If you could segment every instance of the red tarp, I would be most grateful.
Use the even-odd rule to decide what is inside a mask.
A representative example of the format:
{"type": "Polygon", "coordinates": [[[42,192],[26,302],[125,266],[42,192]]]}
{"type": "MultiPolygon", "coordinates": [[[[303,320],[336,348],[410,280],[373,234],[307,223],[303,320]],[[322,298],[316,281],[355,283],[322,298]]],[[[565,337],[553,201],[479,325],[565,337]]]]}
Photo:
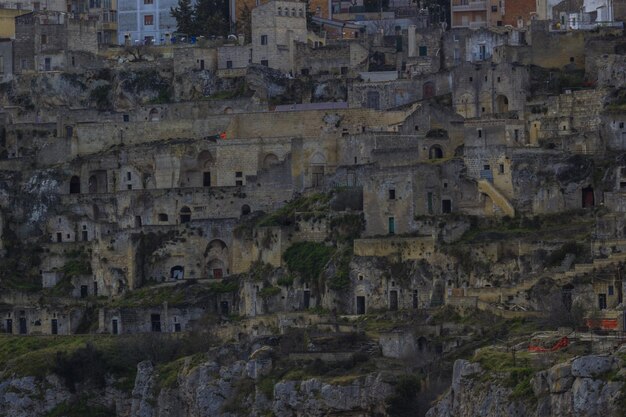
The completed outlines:
{"type": "Polygon", "coordinates": [[[528,351],[533,352],[552,352],[557,351],[569,345],[569,340],[566,336],[562,338],[557,342],[557,343],[550,348],[546,348],[539,346],[533,345],[531,344],[528,349],[528,351]]]}

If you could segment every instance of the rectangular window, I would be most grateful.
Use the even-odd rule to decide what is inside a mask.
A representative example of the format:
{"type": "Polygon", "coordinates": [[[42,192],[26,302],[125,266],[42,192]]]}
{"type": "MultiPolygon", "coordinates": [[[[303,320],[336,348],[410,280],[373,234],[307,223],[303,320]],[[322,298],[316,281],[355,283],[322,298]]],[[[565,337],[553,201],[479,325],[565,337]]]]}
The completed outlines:
{"type": "Polygon", "coordinates": [[[144,15],[144,26],[152,26],[153,24],[153,15],[144,15]]]}
{"type": "Polygon", "coordinates": [[[3,74],[4,72],[4,61],[3,56],[0,56],[0,74],[3,74]]]}
{"type": "Polygon", "coordinates": [[[419,46],[419,55],[420,57],[424,57],[427,56],[427,49],[429,49],[425,46],[419,46]]]}
{"type": "Polygon", "coordinates": [[[242,176],[242,172],[236,172],[235,176],[238,178],[241,178],[242,176]]]}
{"type": "Polygon", "coordinates": [[[388,220],[388,230],[389,234],[395,234],[395,218],[393,217],[389,217],[388,220]]]}
{"type": "Polygon", "coordinates": [[[153,0],[144,0],[144,5],[149,5],[153,4],[153,0]]]}
{"type": "Polygon", "coordinates": [[[47,35],[43,34],[41,36],[41,44],[43,45],[47,44],[47,35]]]}
{"type": "Polygon", "coordinates": [[[230,60],[229,59],[226,63],[226,68],[228,69],[232,69],[233,67],[233,62],[230,60]]]}
{"type": "Polygon", "coordinates": [[[261,65],[268,67],[269,65],[268,60],[261,60],[261,65]]]}
{"type": "Polygon", "coordinates": [[[395,200],[396,196],[395,191],[395,189],[390,189],[389,192],[389,200],[395,200]]]}
{"type": "Polygon", "coordinates": [[[342,67],[341,67],[340,71],[341,75],[346,75],[348,72],[348,67],[344,66],[342,67]]]}
{"type": "Polygon", "coordinates": [[[477,131],[479,139],[480,138],[482,138],[482,129],[478,129],[477,131]]]}
{"type": "Polygon", "coordinates": [[[504,174],[504,164],[499,164],[499,172],[500,174],[504,174]]]}
{"type": "Polygon", "coordinates": [[[609,285],[608,288],[608,295],[610,296],[614,295],[614,287],[613,285],[609,285]]]}
{"type": "Polygon", "coordinates": [[[261,35],[261,45],[267,45],[268,41],[268,36],[266,35],[261,35]]]}
{"type": "Polygon", "coordinates": [[[494,6],[496,5],[492,6],[491,7],[491,11],[493,12],[497,12],[498,10],[498,6],[494,6]]]}
{"type": "Polygon", "coordinates": [[[607,308],[607,305],[606,294],[598,294],[598,308],[601,310],[603,310],[607,308]]]}
{"type": "Polygon", "coordinates": [[[624,122],[620,122],[619,127],[621,129],[625,128],[624,127],[624,122]]]}

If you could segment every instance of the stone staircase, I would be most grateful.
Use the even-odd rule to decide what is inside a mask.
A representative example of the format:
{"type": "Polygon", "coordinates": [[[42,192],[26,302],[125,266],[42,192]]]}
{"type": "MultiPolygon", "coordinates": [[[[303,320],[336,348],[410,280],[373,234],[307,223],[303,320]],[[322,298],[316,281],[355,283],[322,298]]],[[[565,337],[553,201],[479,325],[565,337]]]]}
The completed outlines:
{"type": "Polygon", "coordinates": [[[478,182],[478,191],[488,196],[497,207],[506,215],[510,217],[515,217],[515,209],[505,196],[498,190],[495,187],[491,182],[485,179],[479,179],[478,182]]]}

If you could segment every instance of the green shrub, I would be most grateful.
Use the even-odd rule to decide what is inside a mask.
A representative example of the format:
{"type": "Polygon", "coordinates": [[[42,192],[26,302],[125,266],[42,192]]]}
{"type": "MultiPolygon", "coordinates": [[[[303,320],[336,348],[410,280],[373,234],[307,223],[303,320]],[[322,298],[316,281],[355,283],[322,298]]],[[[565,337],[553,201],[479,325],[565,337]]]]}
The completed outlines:
{"type": "Polygon", "coordinates": [[[272,286],[268,286],[263,288],[259,291],[259,296],[262,298],[268,298],[272,297],[281,293],[281,288],[272,286]]]}
{"type": "Polygon", "coordinates": [[[283,257],[290,271],[298,273],[305,283],[311,283],[319,277],[334,252],[334,248],[326,246],[322,243],[310,242],[298,242],[289,247],[285,252],[283,257]]]}
{"type": "Polygon", "coordinates": [[[421,382],[419,377],[414,375],[404,375],[399,378],[395,388],[395,393],[391,397],[387,399],[387,412],[390,417],[407,417],[416,415],[419,407],[418,399],[417,395],[421,386],[421,382]]]}

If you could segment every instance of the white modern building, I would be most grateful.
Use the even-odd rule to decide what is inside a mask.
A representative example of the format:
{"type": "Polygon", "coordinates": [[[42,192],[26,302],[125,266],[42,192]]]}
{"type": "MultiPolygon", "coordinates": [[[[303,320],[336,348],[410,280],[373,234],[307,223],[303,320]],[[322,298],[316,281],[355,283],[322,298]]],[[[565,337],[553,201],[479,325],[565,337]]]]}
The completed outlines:
{"type": "Polygon", "coordinates": [[[118,0],[118,40],[119,44],[129,44],[133,45],[147,43],[160,44],[168,42],[172,34],[176,31],[177,25],[176,20],[171,16],[170,9],[177,6],[178,0],[118,0]]]}

